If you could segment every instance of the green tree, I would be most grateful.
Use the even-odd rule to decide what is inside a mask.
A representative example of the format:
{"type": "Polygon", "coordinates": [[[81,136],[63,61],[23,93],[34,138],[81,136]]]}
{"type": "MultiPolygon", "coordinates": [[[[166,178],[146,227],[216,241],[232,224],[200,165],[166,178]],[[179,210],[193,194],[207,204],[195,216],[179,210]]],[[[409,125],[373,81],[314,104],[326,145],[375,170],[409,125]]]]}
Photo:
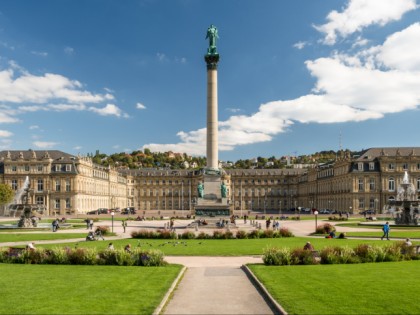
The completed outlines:
{"type": "Polygon", "coordinates": [[[13,200],[14,194],[14,192],[10,186],[6,184],[0,184],[0,204],[5,204],[9,203],[13,200]]]}

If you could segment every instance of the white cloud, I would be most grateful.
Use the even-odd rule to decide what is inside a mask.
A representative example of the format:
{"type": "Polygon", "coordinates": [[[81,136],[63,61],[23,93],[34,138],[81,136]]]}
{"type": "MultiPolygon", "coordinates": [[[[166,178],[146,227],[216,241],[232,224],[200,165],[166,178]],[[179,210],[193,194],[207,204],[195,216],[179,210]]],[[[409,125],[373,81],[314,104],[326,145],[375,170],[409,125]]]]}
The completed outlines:
{"type": "Polygon", "coordinates": [[[304,48],[307,44],[307,42],[301,41],[298,42],[293,45],[293,47],[298,49],[300,50],[304,48]]]}
{"type": "Polygon", "coordinates": [[[140,110],[146,109],[146,106],[141,103],[138,102],[136,105],[137,110],[138,109],[142,109],[140,110]]]}
{"type": "Polygon", "coordinates": [[[237,108],[226,108],[226,110],[232,112],[232,113],[236,113],[241,111],[241,109],[237,108]]]}
{"type": "Polygon", "coordinates": [[[28,129],[33,130],[41,128],[37,125],[32,125],[28,127],[30,128],[28,129]]]}
{"type": "Polygon", "coordinates": [[[161,62],[165,62],[169,60],[168,59],[164,53],[162,53],[158,52],[156,55],[157,59],[161,62]]]}
{"type": "Polygon", "coordinates": [[[109,98],[101,94],[94,94],[82,89],[82,85],[79,81],[72,80],[60,75],[48,73],[41,76],[35,76],[28,73],[24,73],[20,76],[15,76],[14,69],[0,70],[0,101],[14,103],[21,103],[25,102],[36,103],[44,103],[53,100],[63,99],[67,101],[76,103],[80,102],[95,103],[99,103],[109,98]]]}
{"type": "Polygon", "coordinates": [[[13,134],[12,132],[4,130],[0,130],[0,138],[7,138],[12,136],[13,134]]]}
{"type": "Polygon", "coordinates": [[[339,36],[344,38],[353,33],[362,31],[362,29],[375,24],[384,25],[390,22],[400,20],[403,14],[417,8],[416,0],[349,0],[348,6],[341,13],[334,10],[329,13],[327,17],[328,22],[326,24],[314,27],[319,31],[325,34],[324,43],[330,45],[334,44],[339,36]]]}
{"type": "Polygon", "coordinates": [[[31,51],[31,54],[38,56],[45,57],[49,56],[48,55],[48,53],[47,52],[31,51]]]}
{"type": "Polygon", "coordinates": [[[82,148],[82,146],[76,146],[72,149],[77,150],[81,150],[82,148]]]}
{"type": "Polygon", "coordinates": [[[32,144],[36,147],[41,149],[45,149],[54,147],[58,145],[60,143],[54,142],[37,141],[34,141],[32,144]]]}
{"type": "Polygon", "coordinates": [[[383,46],[382,46],[378,55],[378,60],[384,64],[387,67],[404,71],[420,71],[420,23],[418,22],[399,32],[395,33],[388,37],[383,46]]]}
{"type": "Polygon", "coordinates": [[[70,47],[65,47],[64,49],[64,53],[68,55],[73,55],[74,53],[74,48],[70,47]]]}
{"type": "Polygon", "coordinates": [[[126,118],[128,116],[124,115],[120,108],[113,104],[107,104],[106,106],[102,108],[90,107],[89,110],[103,116],[108,116],[113,115],[119,117],[123,116],[122,115],[126,118]]]}

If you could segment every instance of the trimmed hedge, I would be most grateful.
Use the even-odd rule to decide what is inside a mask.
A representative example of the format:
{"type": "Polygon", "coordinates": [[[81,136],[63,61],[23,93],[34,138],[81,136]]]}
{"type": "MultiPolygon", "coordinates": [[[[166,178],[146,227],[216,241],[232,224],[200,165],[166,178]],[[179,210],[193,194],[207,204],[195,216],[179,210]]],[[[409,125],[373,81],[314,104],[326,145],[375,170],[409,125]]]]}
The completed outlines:
{"type": "Polygon", "coordinates": [[[38,264],[80,265],[107,265],[130,266],[163,266],[167,264],[164,260],[164,256],[162,252],[157,250],[144,250],[136,248],[131,253],[127,252],[122,249],[114,250],[107,249],[98,251],[93,248],[88,249],[82,248],[65,248],[45,249],[41,248],[32,250],[23,250],[18,253],[7,249],[0,251],[0,263],[38,264]]]}
{"type": "Polygon", "coordinates": [[[131,237],[137,239],[163,239],[167,238],[176,239],[236,239],[269,238],[294,237],[293,233],[286,228],[282,228],[279,230],[253,230],[249,232],[241,230],[234,232],[231,230],[214,230],[212,235],[206,233],[202,231],[196,235],[193,231],[186,230],[181,234],[176,234],[175,232],[171,232],[167,230],[157,230],[153,231],[144,229],[138,231],[134,231],[131,233],[131,237]]]}
{"type": "Polygon", "coordinates": [[[385,246],[381,246],[362,244],[353,249],[347,246],[325,247],[320,252],[301,249],[278,248],[274,247],[265,249],[263,253],[263,261],[265,265],[299,265],[328,264],[342,264],[365,263],[395,261],[412,260],[420,260],[420,254],[416,254],[414,248],[406,245],[404,242],[396,242],[385,246]]]}

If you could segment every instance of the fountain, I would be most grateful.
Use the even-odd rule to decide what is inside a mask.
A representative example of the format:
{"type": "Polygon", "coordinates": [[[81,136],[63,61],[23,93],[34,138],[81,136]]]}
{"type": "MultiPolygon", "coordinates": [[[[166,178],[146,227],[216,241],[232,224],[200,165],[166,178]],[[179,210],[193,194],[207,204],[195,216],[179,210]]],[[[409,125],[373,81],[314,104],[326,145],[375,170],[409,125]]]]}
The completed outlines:
{"type": "Polygon", "coordinates": [[[402,212],[398,211],[397,215],[395,219],[395,224],[400,225],[418,225],[418,213],[415,213],[419,210],[414,210],[414,207],[418,207],[419,203],[417,196],[416,190],[413,184],[409,180],[409,176],[406,170],[402,182],[399,186],[397,192],[397,197],[395,203],[395,205],[402,208],[402,212]]]}

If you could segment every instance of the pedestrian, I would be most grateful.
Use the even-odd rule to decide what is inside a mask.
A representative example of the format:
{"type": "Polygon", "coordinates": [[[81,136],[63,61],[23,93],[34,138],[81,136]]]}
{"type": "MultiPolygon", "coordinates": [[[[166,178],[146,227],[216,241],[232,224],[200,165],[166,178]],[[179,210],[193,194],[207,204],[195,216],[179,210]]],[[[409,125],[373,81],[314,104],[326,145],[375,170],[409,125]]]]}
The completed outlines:
{"type": "Polygon", "coordinates": [[[108,249],[109,250],[114,250],[114,247],[112,241],[110,244],[109,242],[108,249]]]}
{"type": "Polygon", "coordinates": [[[91,231],[93,229],[93,225],[94,225],[93,219],[90,219],[89,222],[89,227],[91,231]]]}
{"type": "Polygon", "coordinates": [[[52,231],[55,232],[57,231],[58,225],[58,219],[54,219],[52,222],[52,231]]]}
{"type": "Polygon", "coordinates": [[[390,228],[388,220],[383,226],[382,229],[384,233],[382,237],[381,238],[382,241],[385,236],[387,238],[387,240],[391,240],[389,238],[389,234],[390,228]]]}
{"type": "Polygon", "coordinates": [[[97,230],[95,232],[96,239],[99,240],[100,237],[102,240],[105,240],[102,234],[102,230],[101,232],[100,228],[97,228],[97,230]]]}
{"type": "Polygon", "coordinates": [[[89,229],[89,219],[87,218],[84,220],[86,224],[86,229],[89,229]]]}
{"type": "Polygon", "coordinates": [[[128,244],[124,247],[124,251],[128,253],[131,253],[131,246],[132,245],[128,244]]]}
{"type": "Polygon", "coordinates": [[[26,249],[29,250],[35,250],[35,243],[33,242],[31,242],[27,244],[26,249]]]}
{"type": "Polygon", "coordinates": [[[170,230],[173,231],[174,229],[174,221],[172,218],[170,221],[170,230]]]}
{"type": "Polygon", "coordinates": [[[305,250],[309,250],[313,251],[314,249],[313,245],[308,241],[304,246],[303,249],[305,250]]]}
{"type": "Polygon", "coordinates": [[[126,232],[127,222],[124,220],[122,220],[122,225],[124,234],[126,232]]]}

